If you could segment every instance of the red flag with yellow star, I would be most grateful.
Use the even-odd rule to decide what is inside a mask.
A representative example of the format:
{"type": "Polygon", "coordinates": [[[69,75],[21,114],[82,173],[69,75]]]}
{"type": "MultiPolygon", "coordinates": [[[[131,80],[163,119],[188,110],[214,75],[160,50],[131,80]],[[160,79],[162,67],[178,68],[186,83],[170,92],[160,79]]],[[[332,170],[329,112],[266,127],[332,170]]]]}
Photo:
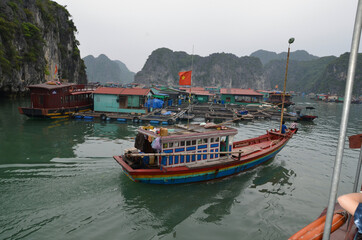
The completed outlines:
{"type": "Polygon", "coordinates": [[[191,87],[191,77],[192,71],[187,71],[185,72],[179,72],[180,79],[179,80],[179,85],[190,85],[191,87]]]}

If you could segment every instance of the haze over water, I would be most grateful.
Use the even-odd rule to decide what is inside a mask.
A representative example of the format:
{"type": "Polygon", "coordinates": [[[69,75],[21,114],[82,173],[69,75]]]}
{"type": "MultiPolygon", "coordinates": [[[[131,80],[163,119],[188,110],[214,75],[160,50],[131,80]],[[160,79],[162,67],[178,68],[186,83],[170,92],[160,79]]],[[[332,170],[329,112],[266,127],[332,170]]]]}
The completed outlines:
{"type": "MultiPolygon", "coordinates": [[[[17,107],[23,105],[26,101],[13,101],[1,99],[0,104],[0,239],[184,239],[286,239],[318,216],[328,203],[331,177],[334,163],[343,103],[324,103],[302,98],[293,99],[304,106],[315,106],[319,118],[313,123],[300,123],[298,132],[272,162],[245,173],[212,182],[170,186],[162,186],[134,183],[121,171],[121,167],[113,160],[113,155],[122,154],[124,149],[134,146],[133,138],[138,125],[109,122],[74,120],[47,120],[31,119],[18,113],[17,107]]],[[[339,195],[352,191],[359,151],[349,149],[346,141],[339,190],[339,195]]],[[[242,122],[232,125],[239,131],[235,139],[240,140],[264,134],[267,129],[279,127],[279,121],[260,120],[251,122],[242,122]]],[[[361,104],[351,106],[347,136],[362,133],[361,104]]]]}

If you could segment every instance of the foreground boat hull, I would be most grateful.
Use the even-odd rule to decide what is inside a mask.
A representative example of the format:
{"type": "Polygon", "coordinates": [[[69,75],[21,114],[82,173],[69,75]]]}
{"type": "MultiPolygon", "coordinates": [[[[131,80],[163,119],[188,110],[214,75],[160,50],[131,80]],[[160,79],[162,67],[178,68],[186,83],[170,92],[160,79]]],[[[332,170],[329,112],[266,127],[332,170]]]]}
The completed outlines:
{"type": "MultiPolygon", "coordinates": [[[[354,221],[353,216],[347,214],[345,210],[337,203],[335,205],[335,212],[333,215],[331,229],[330,240],[342,240],[340,239],[348,240],[352,240],[356,234],[357,230],[356,225],[352,222],[354,221]]],[[[322,239],[323,235],[327,209],[324,209],[320,216],[314,221],[303,228],[290,237],[288,240],[291,240],[322,239]]]]}
{"type": "Polygon", "coordinates": [[[122,156],[114,156],[114,159],[121,165],[124,172],[132,181],[153,184],[177,184],[201,182],[213,180],[226,177],[250,170],[273,159],[276,155],[287,143],[291,136],[283,138],[283,140],[266,150],[261,150],[258,152],[252,153],[242,157],[239,160],[237,156],[234,156],[232,161],[226,164],[219,164],[209,165],[206,167],[196,167],[184,166],[168,168],[154,169],[132,169],[124,160],[122,156]]]}

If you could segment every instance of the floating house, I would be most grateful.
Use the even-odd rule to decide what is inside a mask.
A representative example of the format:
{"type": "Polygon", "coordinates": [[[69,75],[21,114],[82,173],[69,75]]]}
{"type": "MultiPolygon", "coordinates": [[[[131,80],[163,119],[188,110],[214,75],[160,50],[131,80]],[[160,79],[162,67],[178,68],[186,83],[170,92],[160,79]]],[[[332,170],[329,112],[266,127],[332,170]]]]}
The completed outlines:
{"type": "Polygon", "coordinates": [[[209,87],[205,87],[205,90],[209,91],[211,93],[215,94],[219,94],[220,92],[220,87],[219,87],[207,86],[209,87]]]}
{"type": "Polygon", "coordinates": [[[29,117],[50,118],[52,119],[69,117],[72,114],[78,112],[90,111],[93,107],[93,102],[92,93],[98,87],[95,85],[89,85],[57,82],[53,81],[27,86],[30,90],[31,107],[19,107],[18,109],[20,113],[29,117]]]}
{"type": "Polygon", "coordinates": [[[164,101],[165,101],[166,106],[171,106],[177,103],[180,96],[185,95],[184,91],[182,91],[172,88],[168,87],[164,87],[160,86],[162,87],[154,87],[150,89],[153,91],[153,97],[156,98],[160,99],[164,101]]]}
{"type": "Polygon", "coordinates": [[[142,114],[147,113],[147,109],[145,106],[145,104],[150,97],[154,94],[150,89],[136,88],[114,88],[102,87],[93,92],[94,96],[94,111],[99,112],[104,112],[127,113],[133,113],[142,114]]]}
{"type": "Polygon", "coordinates": [[[221,97],[221,101],[222,101],[228,104],[237,104],[241,105],[256,104],[260,105],[263,99],[263,94],[257,92],[251,89],[247,89],[229,88],[221,88],[220,91],[221,97]]]}
{"type": "Polygon", "coordinates": [[[328,95],[324,94],[318,94],[316,95],[317,99],[317,100],[324,101],[326,101],[328,99],[328,95]]]}
{"type": "MultiPolygon", "coordinates": [[[[269,97],[267,101],[269,103],[276,105],[280,107],[282,106],[283,98],[283,93],[279,91],[275,91],[273,92],[269,92],[269,97]]],[[[291,101],[292,97],[290,93],[285,93],[284,98],[284,107],[290,107],[288,106],[293,105],[295,104],[291,101]]]]}
{"type": "Polygon", "coordinates": [[[194,98],[192,99],[198,103],[206,103],[213,100],[211,99],[216,95],[214,94],[213,94],[201,87],[194,87],[190,88],[180,88],[180,90],[184,90],[187,94],[190,94],[191,91],[191,96],[194,98]]]}

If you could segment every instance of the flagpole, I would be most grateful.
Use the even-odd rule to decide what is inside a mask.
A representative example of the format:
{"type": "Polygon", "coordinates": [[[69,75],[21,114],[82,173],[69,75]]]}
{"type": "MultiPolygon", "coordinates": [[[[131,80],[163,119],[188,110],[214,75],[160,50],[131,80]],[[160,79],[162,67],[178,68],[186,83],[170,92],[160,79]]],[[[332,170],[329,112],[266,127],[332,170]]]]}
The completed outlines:
{"type": "Polygon", "coordinates": [[[190,89],[189,96],[189,104],[188,115],[187,119],[188,117],[188,129],[189,127],[189,121],[190,121],[189,117],[190,113],[191,97],[192,80],[193,62],[194,48],[194,44],[192,50],[192,56],[191,54],[192,59],[191,72],[191,80],[190,87],[189,91],[190,89]]]}

